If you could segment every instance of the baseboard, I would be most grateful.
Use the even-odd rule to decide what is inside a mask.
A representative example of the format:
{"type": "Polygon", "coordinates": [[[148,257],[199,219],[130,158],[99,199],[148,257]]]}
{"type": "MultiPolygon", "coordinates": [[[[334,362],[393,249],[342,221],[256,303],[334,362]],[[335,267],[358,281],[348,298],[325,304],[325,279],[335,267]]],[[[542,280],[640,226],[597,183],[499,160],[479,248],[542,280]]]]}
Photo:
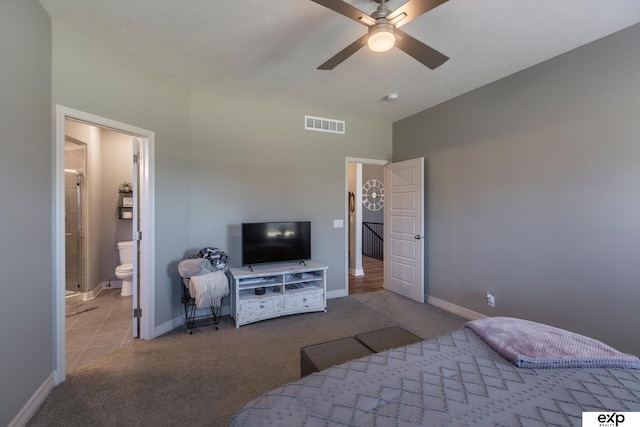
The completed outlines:
{"type": "Polygon", "coordinates": [[[121,281],[116,281],[108,282],[104,281],[106,282],[101,282],[92,290],[88,292],[82,292],[80,293],[82,301],[87,301],[95,299],[102,291],[106,289],[121,288],[121,281]]]}
{"type": "Polygon", "coordinates": [[[122,286],[122,281],[118,279],[114,280],[113,280],[102,282],[101,282],[99,286],[100,290],[107,289],[120,289],[122,286]]]}
{"type": "Polygon", "coordinates": [[[349,274],[357,277],[366,275],[363,269],[364,268],[349,268],[349,274]]]}
{"type": "MultiPolygon", "coordinates": [[[[154,330],[154,334],[153,338],[157,337],[173,330],[174,329],[183,325],[186,323],[184,315],[182,315],[175,318],[155,327],[154,330]]],[[[196,317],[210,315],[209,309],[196,310],[196,317]]],[[[223,306],[221,312],[221,316],[227,316],[231,314],[230,306],[223,306]]]]}
{"type": "Polygon", "coordinates": [[[327,299],[337,298],[341,297],[345,297],[349,295],[348,294],[347,290],[343,289],[342,290],[328,291],[327,294],[327,299]]]}
{"type": "Polygon", "coordinates": [[[440,299],[431,296],[427,296],[427,304],[433,305],[446,311],[464,318],[470,320],[475,320],[487,317],[486,315],[473,311],[440,299]]]}
{"type": "Polygon", "coordinates": [[[51,373],[49,377],[45,381],[38,389],[12,421],[7,425],[10,427],[21,427],[26,425],[44,401],[54,387],[54,373],[51,373]]]}
{"type": "Polygon", "coordinates": [[[155,327],[154,329],[154,333],[152,338],[155,338],[164,334],[184,324],[185,322],[184,316],[179,316],[162,324],[155,327]]]}

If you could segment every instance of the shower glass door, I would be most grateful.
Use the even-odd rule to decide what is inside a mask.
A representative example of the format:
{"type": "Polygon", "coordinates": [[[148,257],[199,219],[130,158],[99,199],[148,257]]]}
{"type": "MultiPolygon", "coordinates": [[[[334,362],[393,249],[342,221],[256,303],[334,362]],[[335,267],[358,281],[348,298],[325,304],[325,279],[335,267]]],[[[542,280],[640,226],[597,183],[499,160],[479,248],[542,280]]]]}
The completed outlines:
{"type": "Polygon", "coordinates": [[[65,245],[66,295],[72,295],[78,292],[85,292],[85,257],[83,220],[84,214],[84,177],[86,145],[67,142],[65,150],[65,245]]]}

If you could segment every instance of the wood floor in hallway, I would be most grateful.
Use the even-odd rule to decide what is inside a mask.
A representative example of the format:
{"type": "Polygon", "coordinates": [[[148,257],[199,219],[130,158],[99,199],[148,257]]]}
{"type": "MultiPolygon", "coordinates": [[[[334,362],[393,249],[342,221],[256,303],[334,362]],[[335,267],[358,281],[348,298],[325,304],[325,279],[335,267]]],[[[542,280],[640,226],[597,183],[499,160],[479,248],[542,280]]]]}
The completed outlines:
{"type": "Polygon", "coordinates": [[[349,294],[351,295],[376,291],[384,289],[384,276],[383,261],[364,256],[362,258],[364,274],[363,276],[357,276],[349,275],[349,294]]]}

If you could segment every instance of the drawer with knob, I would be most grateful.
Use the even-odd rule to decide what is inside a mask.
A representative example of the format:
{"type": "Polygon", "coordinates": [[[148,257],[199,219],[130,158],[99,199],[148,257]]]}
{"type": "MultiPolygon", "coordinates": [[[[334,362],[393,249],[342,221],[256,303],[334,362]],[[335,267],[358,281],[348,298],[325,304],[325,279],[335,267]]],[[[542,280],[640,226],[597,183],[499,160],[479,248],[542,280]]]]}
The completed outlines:
{"type": "Polygon", "coordinates": [[[248,299],[240,301],[238,314],[244,317],[261,317],[267,315],[279,313],[282,309],[282,297],[279,295],[275,296],[272,296],[261,298],[248,299]]]}
{"type": "Polygon", "coordinates": [[[295,310],[319,306],[324,307],[324,298],[322,289],[317,289],[304,292],[288,293],[285,294],[285,310],[295,310]]]}

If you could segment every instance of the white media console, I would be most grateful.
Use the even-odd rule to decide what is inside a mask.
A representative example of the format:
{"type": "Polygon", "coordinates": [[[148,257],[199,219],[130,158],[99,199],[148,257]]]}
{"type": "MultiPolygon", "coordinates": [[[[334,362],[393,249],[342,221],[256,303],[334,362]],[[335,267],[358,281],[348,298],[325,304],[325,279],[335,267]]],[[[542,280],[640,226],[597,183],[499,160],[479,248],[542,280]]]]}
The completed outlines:
{"type": "Polygon", "coordinates": [[[293,314],[320,311],[326,311],[326,274],[327,266],[311,261],[305,261],[305,264],[295,263],[271,264],[229,269],[232,278],[231,305],[231,314],[235,321],[236,327],[258,321],[293,314]]]}

